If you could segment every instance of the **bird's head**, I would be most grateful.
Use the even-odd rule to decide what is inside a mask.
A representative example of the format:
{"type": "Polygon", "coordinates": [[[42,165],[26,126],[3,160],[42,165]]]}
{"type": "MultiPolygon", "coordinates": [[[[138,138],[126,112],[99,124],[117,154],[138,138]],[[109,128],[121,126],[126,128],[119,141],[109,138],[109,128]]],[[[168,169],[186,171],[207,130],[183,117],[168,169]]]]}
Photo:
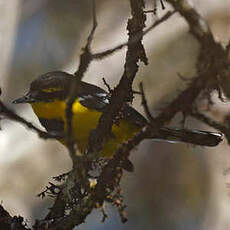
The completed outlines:
{"type": "Polygon", "coordinates": [[[56,100],[61,100],[65,99],[68,95],[71,84],[73,79],[73,75],[60,71],[57,71],[53,72],[49,72],[36,78],[30,85],[30,88],[28,92],[23,96],[13,101],[13,103],[17,104],[22,103],[27,103],[44,102],[48,102],[56,100]]]}

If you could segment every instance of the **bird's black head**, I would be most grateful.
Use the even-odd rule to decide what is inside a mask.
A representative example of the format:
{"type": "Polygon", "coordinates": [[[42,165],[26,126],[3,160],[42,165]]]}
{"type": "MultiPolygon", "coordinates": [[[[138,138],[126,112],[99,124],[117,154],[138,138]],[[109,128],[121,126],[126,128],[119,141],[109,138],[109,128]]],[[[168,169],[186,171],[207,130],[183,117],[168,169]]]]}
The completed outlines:
{"type": "Polygon", "coordinates": [[[12,102],[16,104],[21,103],[30,103],[42,101],[45,101],[62,100],[66,98],[69,92],[70,87],[74,76],[65,72],[60,71],[57,71],[53,72],[49,72],[36,78],[30,85],[30,89],[28,93],[12,102]]]}

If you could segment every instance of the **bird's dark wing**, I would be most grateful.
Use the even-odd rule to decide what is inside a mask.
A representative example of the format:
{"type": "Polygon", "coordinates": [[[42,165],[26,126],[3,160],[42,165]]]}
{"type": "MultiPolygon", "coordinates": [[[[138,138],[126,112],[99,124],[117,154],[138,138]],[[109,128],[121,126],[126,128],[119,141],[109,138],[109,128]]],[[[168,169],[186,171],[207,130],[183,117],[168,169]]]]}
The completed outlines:
{"type": "Polygon", "coordinates": [[[104,90],[94,85],[89,84],[85,82],[81,82],[81,84],[78,90],[78,99],[81,104],[86,107],[97,111],[103,112],[105,107],[109,104],[109,94],[104,90]]]}
{"type": "MultiPolygon", "coordinates": [[[[102,112],[103,112],[105,108],[109,103],[110,99],[110,95],[104,90],[94,85],[89,84],[85,82],[81,82],[81,84],[78,97],[79,97],[79,102],[84,106],[90,109],[96,110],[102,112]]],[[[121,112],[122,112],[121,118],[131,123],[141,127],[145,125],[146,123],[146,119],[137,111],[133,108],[127,104],[125,104],[121,112]]]]}

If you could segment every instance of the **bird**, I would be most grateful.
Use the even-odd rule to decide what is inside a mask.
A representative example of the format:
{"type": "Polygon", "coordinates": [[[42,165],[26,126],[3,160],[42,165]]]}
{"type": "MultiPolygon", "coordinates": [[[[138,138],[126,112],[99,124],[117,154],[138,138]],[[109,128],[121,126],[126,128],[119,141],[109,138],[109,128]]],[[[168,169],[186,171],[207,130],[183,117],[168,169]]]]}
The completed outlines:
{"type": "MultiPolygon", "coordinates": [[[[29,90],[25,95],[13,101],[14,104],[25,103],[29,103],[40,122],[42,126],[46,129],[48,133],[62,133],[66,134],[67,128],[66,107],[72,84],[76,76],[62,71],[53,71],[41,75],[31,82],[29,90]]],[[[82,81],[78,81],[78,85],[75,99],[72,108],[73,117],[72,118],[72,127],[74,138],[78,149],[82,154],[86,151],[88,144],[88,139],[91,131],[96,128],[101,115],[110,102],[110,93],[108,93],[103,89],[95,85],[82,81]]],[[[112,157],[120,144],[130,139],[148,123],[145,117],[132,107],[129,103],[125,103],[122,109],[122,114],[121,119],[113,124],[110,136],[106,140],[100,153],[100,156],[106,158],[112,157]]],[[[218,145],[222,140],[222,134],[217,132],[201,131],[203,130],[176,129],[165,127],[163,127],[158,130],[158,135],[148,137],[156,141],[177,142],[183,142],[195,145],[206,146],[212,147],[218,145]]],[[[57,138],[62,144],[67,145],[66,139],[61,138],[57,138]]]]}

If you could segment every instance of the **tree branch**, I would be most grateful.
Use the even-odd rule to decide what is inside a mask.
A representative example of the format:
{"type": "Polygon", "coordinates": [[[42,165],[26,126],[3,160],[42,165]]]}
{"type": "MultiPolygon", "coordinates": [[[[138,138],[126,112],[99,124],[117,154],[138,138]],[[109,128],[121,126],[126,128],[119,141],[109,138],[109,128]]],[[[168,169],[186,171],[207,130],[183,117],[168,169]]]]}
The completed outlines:
{"type": "Polygon", "coordinates": [[[6,106],[1,100],[0,103],[0,114],[5,116],[5,117],[9,119],[17,122],[20,123],[30,129],[34,131],[38,134],[40,138],[45,139],[56,139],[64,136],[64,134],[56,133],[48,133],[44,131],[43,131],[35,126],[30,122],[26,121],[25,119],[18,115],[13,111],[6,106]]]}
{"type": "Polygon", "coordinates": [[[105,110],[100,118],[99,122],[95,131],[91,133],[92,137],[88,139],[93,141],[93,143],[88,143],[88,147],[90,154],[94,155],[102,150],[103,142],[106,138],[111,133],[111,129],[115,119],[121,109],[126,102],[132,101],[133,97],[132,90],[132,84],[138,70],[138,64],[137,64],[139,60],[146,64],[148,63],[144,48],[142,44],[143,32],[145,25],[146,16],[143,11],[144,7],[144,0],[130,0],[132,18],[128,20],[128,24],[127,27],[129,36],[127,48],[125,64],[124,68],[124,72],[119,83],[116,88],[112,91],[110,100],[110,104],[105,108],[105,110]],[[136,39],[136,34],[140,35],[139,39],[135,43],[131,41],[136,39]]]}

